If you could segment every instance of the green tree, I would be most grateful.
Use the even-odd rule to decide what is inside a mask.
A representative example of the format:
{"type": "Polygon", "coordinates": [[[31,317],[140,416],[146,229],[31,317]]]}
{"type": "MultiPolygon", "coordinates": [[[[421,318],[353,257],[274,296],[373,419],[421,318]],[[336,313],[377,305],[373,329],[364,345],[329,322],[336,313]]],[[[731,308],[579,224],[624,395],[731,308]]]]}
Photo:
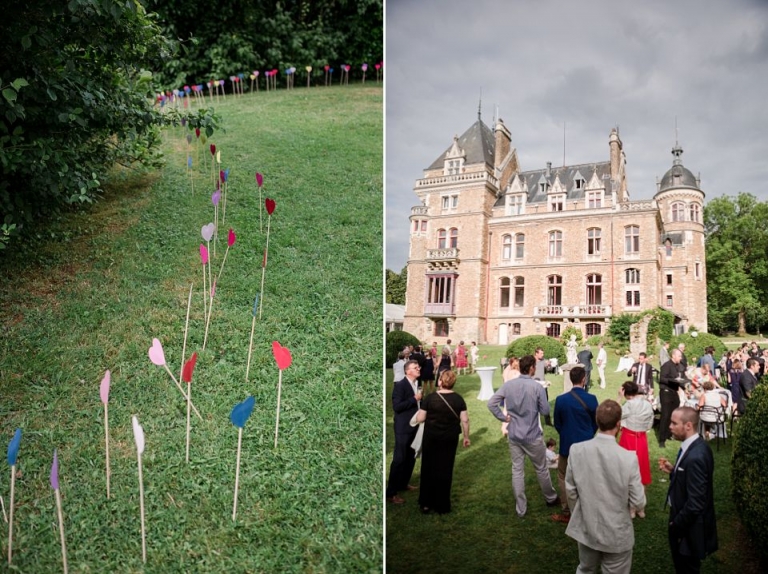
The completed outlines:
{"type": "Polygon", "coordinates": [[[727,329],[736,328],[741,336],[747,333],[747,327],[759,327],[766,322],[768,305],[768,227],[764,224],[768,219],[768,203],[758,201],[752,194],[740,193],[736,198],[725,196],[712,199],[704,208],[704,221],[707,243],[706,262],[707,266],[708,326],[709,330],[721,332],[727,329]]]}
{"type": "Polygon", "coordinates": [[[388,269],[386,271],[386,302],[392,304],[405,305],[406,299],[407,277],[407,266],[404,266],[400,274],[398,274],[388,269]]]}

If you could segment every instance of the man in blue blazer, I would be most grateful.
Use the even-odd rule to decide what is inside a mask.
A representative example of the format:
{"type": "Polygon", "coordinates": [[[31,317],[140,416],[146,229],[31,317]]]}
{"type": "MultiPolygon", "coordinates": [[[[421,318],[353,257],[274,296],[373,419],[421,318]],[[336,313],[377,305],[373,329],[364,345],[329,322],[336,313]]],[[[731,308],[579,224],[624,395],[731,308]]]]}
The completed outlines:
{"type": "Polygon", "coordinates": [[[700,573],[701,560],[718,549],[718,544],[713,494],[714,459],[710,447],[698,434],[698,413],[692,408],[687,406],[674,409],[669,429],[675,439],[681,441],[681,448],[675,464],[663,458],[659,459],[659,469],[671,475],[667,499],[670,506],[668,536],[676,573],[700,573]]]}
{"type": "Polygon", "coordinates": [[[392,403],[394,411],[394,421],[395,443],[386,492],[386,500],[395,504],[402,504],[406,501],[396,494],[400,491],[416,489],[409,484],[415,463],[415,452],[411,445],[419,428],[410,426],[410,419],[417,413],[422,395],[421,391],[418,387],[418,381],[420,370],[419,363],[415,360],[410,360],[404,364],[405,378],[395,382],[392,394],[392,403]]]}

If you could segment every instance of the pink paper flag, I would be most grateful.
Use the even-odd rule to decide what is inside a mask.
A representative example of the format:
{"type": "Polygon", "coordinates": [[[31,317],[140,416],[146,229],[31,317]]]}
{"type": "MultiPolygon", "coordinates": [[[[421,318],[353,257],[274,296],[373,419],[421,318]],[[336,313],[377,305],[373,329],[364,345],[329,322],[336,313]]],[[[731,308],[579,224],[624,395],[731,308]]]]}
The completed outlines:
{"type": "Polygon", "coordinates": [[[200,247],[200,256],[202,264],[204,265],[208,263],[208,250],[205,245],[201,244],[200,247]]]}
{"type": "Polygon", "coordinates": [[[106,405],[108,401],[111,379],[111,374],[109,370],[106,370],[100,386],[100,397],[102,402],[106,405]]]}
{"type": "Polygon", "coordinates": [[[263,176],[262,174],[257,172],[255,175],[256,180],[258,187],[262,187],[263,183],[263,176]]]}
{"type": "Polygon", "coordinates": [[[153,338],[152,345],[149,349],[148,354],[150,359],[152,363],[158,366],[162,366],[166,364],[163,348],[158,338],[153,338]]]}
{"type": "Polygon", "coordinates": [[[236,239],[236,235],[233,230],[234,229],[230,228],[228,233],[228,237],[227,244],[228,242],[228,247],[230,247],[235,244],[236,239]]]}
{"type": "Polygon", "coordinates": [[[274,357],[280,370],[284,370],[290,366],[292,362],[292,357],[290,352],[288,348],[281,346],[278,341],[273,341],[272,347],[274,357]]]}
{"type": "Polygon", "coordinates": [[[50,478],[50,482],[52,489],[57,490],[59,489],[58,468],[58,462],[57,451],[55,448],[54,453],[53,462],[51,467],[50,478]]]}

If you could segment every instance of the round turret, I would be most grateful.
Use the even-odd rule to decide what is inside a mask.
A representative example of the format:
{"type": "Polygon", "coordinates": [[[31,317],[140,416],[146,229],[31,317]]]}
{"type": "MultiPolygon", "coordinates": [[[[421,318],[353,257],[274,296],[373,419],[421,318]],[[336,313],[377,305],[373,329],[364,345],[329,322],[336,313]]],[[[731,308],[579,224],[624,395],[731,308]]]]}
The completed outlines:
{"type": "Polygon", "coordinates": [[[692,172],[683,166],[680,157],[683,152],[682,148],[676,144],[672,151],[674,158],[673,165],[663,176],[660,183],[658,192],[662,192],[669,189],[676,188],[688,188],[699,189],[699,181],[692,172]]]}

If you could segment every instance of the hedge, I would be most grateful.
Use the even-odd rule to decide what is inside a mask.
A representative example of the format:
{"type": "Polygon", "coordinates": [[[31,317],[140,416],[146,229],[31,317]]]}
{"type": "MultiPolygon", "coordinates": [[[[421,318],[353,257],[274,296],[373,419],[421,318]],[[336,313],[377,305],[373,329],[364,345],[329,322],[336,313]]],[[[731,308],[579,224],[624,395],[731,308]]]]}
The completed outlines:
{"type": "Polygon", "coordinates": [[[707,333],[698,333],[695,338],[690,332],[670,338],[670,350],[675,348],[681,343],[686,344],[685,353],[690,365],[692,357],[700,358],[704,353],[706,347],[712,346],[715,350],[714,355],[716,363],[727,350],[726,346],[722,342],[717,336],[707,333]]]}
{"type": "Polygon", "coordinates": [[[768,385],[762,384],[756,387],[744,414],[738,422],[734,434],[734,444],[731,468],[732,498],[736,509],[751,541],[751,545],[758,553],[764,566],[768,566],[768,496],[768,475],[765,471],[765,463],[768,458],[768,385]]]}
{"type": "Polygon", "coordinates": [[[520,338],[511,343],[507,348],[506,353],[506,358],[515,357],[521,357],[527,355],[533,355],[537,347],[541,347],[544,351],[544,355],[545,359],[557,358],[560,365],[565,364],[566,360],[565,347],[561,344],[559,340],[543,335],[533,335],[520,338]]]}
{"type": "Polygon", "coordinates": [[[387,368],[391,368],[394,362],[396,362],[398,353],[407,345],[421,345],[421,342],[413,335],[404,331],[392,331],[386,334],[386,364],[387,368]]]}

